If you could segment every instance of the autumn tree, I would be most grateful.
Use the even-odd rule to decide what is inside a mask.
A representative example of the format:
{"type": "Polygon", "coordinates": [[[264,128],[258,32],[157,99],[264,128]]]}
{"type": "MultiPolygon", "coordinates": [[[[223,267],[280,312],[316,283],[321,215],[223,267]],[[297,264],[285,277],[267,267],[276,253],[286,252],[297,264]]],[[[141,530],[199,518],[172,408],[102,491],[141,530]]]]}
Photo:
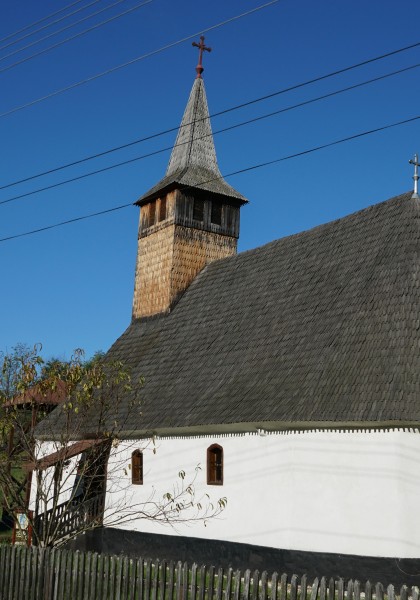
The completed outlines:
{"type": "MultiPolygon", "coordinates": [[[[15,441],[13,453],[5,443],[0,447],[0,495],[7,510],[13,517],[18,528],[22,525],[22,514],[32,530],[33,542],[40,546],[57,546],[85,531],[104,525],[104,514],[107,525],[120,524],[138,518],[150,519],[172,525],[183,522],[204,521],[220,514],[227,502],[224,497],[212,503],[208,495],[196,497],[195,482],[198,471],[188,474],[180,470],[171,488],[158,498],[154,493],[140,503],[136,502],[124,476],[120,475],[127,470],[127,445],[120,451],[121,434],[127,432],[133,414],[141,409],[141,381],[133,385],[129,372],[120,361],[108,361],[101,352],[86,362],[82,350],[77,350],[69,361],[51,360],[47,362],[42,358],[38,346],[29,351],[26,347],[21,354],[17,348],[11,355],[5,355],[2,362],[3,380],[6,384],[0,386],[0,429],[6,437],[12,434],[15,441]],[[123,397],[130,398],[127,410],[121,415],[119,409],[123,397]],[[111,451],[113,455],[112,472],[106,468],[111,451]],[[106,490],[106,480],[113,482],[111,488],[106,490]],[[110,497],[116,490],[115,501],[110,497]]],[[[138,448],[138,440],[132,446],[138,448]]]]}

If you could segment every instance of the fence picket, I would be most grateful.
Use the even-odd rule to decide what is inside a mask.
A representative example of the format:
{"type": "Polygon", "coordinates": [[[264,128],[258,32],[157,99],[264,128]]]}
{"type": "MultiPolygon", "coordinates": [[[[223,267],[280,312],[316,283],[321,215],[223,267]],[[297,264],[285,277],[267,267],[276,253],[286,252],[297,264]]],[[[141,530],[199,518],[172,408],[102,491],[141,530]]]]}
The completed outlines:
{"type": "MultiPolygon", "coordinates": [[[[266,571],[263,571],[261,575],[260,583],[261,583],[259,596],[260,600],[267,600],[267,582],[268,576],[266,571]]],[[[225,599],[228,600],[228,597],[225,599]]]]}
{"type": "Polygon", "coordinates": [[[280,600],[286,600],[287,596],[287,574],[283,573],[281,576],[281,578],[280,585],[281,583],[280,592],[280,600]]]}
{"type": "Polygon", "coordinates": [[[297,575],[293,574],[295,575],[292,575],[290,589],[290,600],[297,600],[297,575]]]}
{"type": "Polygon", "coordinates": [[[104,600],[108,600],[109,596],[108,591],[109,587],[109,583],[110,561],[110,557],[108,556],[104,556],[104,567],[103,588],[103,592],[101,598],[104,600]]]}
{"type": "Polygon", "coordinates": [[[343,600],[344,598],[344,581],[340,577],[337,583],[337,600],[343,600]]]}
{"type": "Polygon", "coordinates": [[[402,585],[400,592],[400,600],[407,600],[408,594],[407,589],[408,589],[406,585],[402,585]]]}
{"type": "Polygon", "coordinates": [[[167,567],[166,562],[164,559],[161,563],[160,569],[159,588],[159,600],[165,600],[166,581],[167,567]]]}
{"type": "Polygon", "coordinates": [[[182,590],[183,592],[182,596],[182,600],[188,600],[188,596],[189,572],[188,564],[185,562],[183,566],[182,579],[182,590]]]}
{"type": "MultiPolygon", "coordinates": [[[[205,565],[203,565],[200,570],[200,581],[198,585],[198,600],[204,600],[204,597],[206,593],[206,576],[207,570],[205,565]]],[[[239,597],[235,600],[239,600],[239,597]]]]}
{"type": "Polygon", "coordinates": [[[153,600],[157,600],[158,588],[158,579],[160,564],[160,562],[157,558],[156,560],[153,567],[152,566],[151,583],[151,588],[150,599],[153,600]]]}
{"type": "Polygon", "coordinates": [[[252,580],[251,597],[252,600],[258,600],[259,584],[259,571],[255,570],[252,576],[252,580]]]}
{"type": "Polygon", "coordinates": [[[326,581],[325,577],[322,577],[320,583],[319,592],[319,596],[320,600],[326,600],[326,592],[327,590],[326,581]]]}
{"type": "Polygon", "coordinates": [[[117,557],[119,558],[114,561],[116,562],[115,567],[115,581],[114,596],[111,598],[115,598],[115,600],[122,600],[123,597],[121,592],[122,584],[122,570],[123,566],[122,562],[121,557],[117,557]]]}
{"type": "Polygon", "coordinates": [[[413,586],[412,589],[411,594],[412,600],[419,600],[419,588],[417,586],[413,586]]]}
{"type": "Polygon", "coordinates": [[[87,592],[85,595],[85,598],[93,598],[101,597],[96,594],[97,589],[98,571],[99,571],[98,564],[98,554],[94,552],[91,556],[90,567],[90,580],[88,585],[87,592]]]}
{"type": "Polygon", "coordinates": [[[311,600],[316,600],[318,592],[319,582],[318,578],[315,578],[312,584],[311,595],[311,600]]]}
{"type": "MultiPolygon", "coordinates": [[[[243,594],[242,596],[243,600],[249,600],[250,594],[251,577],[251,573],[249,569],[248,568],[245,572],[244,576],[243,589],[243,594]]],[[[209,596],[209,600],[211,600],[210,598],[209,596]]]]}
{"type": "Polygon", "coordinates": [[[353,581],[351,580],[349,580],[347,584],[347,600],[353,600],[353,581]]]}
{"type": "Polygon", "coordinates": [[[306,600],[307,588],[307,577],[305,573],[301,578],[300,589],[300,600],[306,600]]]}
{"type": "Polygon", "coordinates": [[[389,584],[387,588],[387,590],[388,600],[395,600],[395,596],[394,587],[392,584],[389,584]]]}
{"type": "Polygon", "coordinates": [[[191,583],[190,600],[196,600],[197,588],[197,564],[195,563],[194,562],[191,568],[191,583]]]}
{"type": "Polygon", "coordinates": [[[140,557],[137,562],[137,584],[138,600],[142,600],[143,598],[144,576],[144,565],[143,561],[140,557]]]}
{"type": "Polygon", "coordinates": [[[208,594],[207,598],[208,600],[212,600],[213,598],[214,584],[214,578],[215,570],[214,566],[211,566],[208,571],[208,594]]]}
{"type": "Polygon", "coordinates": [[[223,576],[224,572],[223,568],[219,568],[217,574],[216,598],[216,600],[222,600],[223,588],[223,576]]]}
{"type": "Polygon", "coordinates": [[[360,600],[360,584],[358,580],[355,580],[354,583],[354,600],[360,600]]]}
{"type": "MultiPolygon", "coordinates": [[[[271,579],[271,589],[270,600],[277,600],[278,584],[278,573],[274,572],[271,579]]],[[[236,600],[236,599],[237,598],[233,599],[236,600]]]]}
{"type": "Polygon", "coordinates": [[[328,600],[335,600],[335,582],[334,578],[330,578],[329,582],[328,591],[328,600]]]}
{"type": "Polygon", "coordinates": [[[372,600],[372,586],[369,580],[368,580],[365,585],[365,600],[372,600]]]}
{"type": "MultiPolygon", "coordinates": [[[[173,598],[174,581],[175,567],[173,561],[170,561],[169,565],[168,566],[168,591],[167,595],[166,600],[172,600],[173,598]]],[[[205,582],[204,585],[205,587],[205,582]]]]}
{"type": "Polygon", "coordinates": [[[241,573],[238,569],[234,574],[233,579],[233,595],[232,593],[233,599],[231,600],[239,600],[240,598],[241,586],[241,573]]]}
{"type": "Polygon", "coordinates": [[[177,563],[176,570],[176,579],[175,596],[175,600],[182,600],[182,564],[180,561],[177,563]]]}
{"type": "Polygon", "coordinates": [[[376,595],[376,600],[384,600],[383,586],[382,584],[378,582],[376,585],[375,589],[376,595]]]}

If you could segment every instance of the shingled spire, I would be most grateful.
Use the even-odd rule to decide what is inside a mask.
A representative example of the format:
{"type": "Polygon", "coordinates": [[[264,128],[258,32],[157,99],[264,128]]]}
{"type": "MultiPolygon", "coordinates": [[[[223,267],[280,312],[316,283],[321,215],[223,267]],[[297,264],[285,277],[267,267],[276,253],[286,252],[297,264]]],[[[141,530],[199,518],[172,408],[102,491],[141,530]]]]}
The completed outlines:
{"type": "Polygon", "coordinates": [[[247,200],[224,180],[218,167],[204,83],[203,78],[196,78],[193,85],[164,178],[139,199],[135,204],[142,206],[152,198],[158,196],[162,191],[175,184],[179,184],[187,193],[187,188],[195,188],[237,199],[243,203],[247,200]]]}
{"type": "Polygon", "coordinates": [[[218,167],[202,73],[202,65],[194,82],[164,178],[135,203],[141,207],[136,275],[133,308],[133,318],[145,317],[170,312],[178,299],[198,273],[209,262],[235,254],[239,235],[239,208],[248,201],[224,180],[218,167]]]}

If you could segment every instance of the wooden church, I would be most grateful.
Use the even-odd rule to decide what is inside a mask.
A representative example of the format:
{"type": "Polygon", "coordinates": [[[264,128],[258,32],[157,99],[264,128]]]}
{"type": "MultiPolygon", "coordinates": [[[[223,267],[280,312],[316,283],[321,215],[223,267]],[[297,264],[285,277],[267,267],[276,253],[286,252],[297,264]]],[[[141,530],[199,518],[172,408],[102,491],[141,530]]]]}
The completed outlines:
{"type": "MultiPolygon", "coordinates": [[[[103,527],[83,536],[78,547],[236,566],[382,579],[399,569],[420,571],[420,520],[418,515],[420,444],[420,198],[408,192],[338,220],[237,255],[241,208],[248,200],[223,180],[216,159],[200,59],[195,80],[164,178],[135,202],[141,208],[132,323],[110,349],[107,357],[123,361],[131,370],[135,381],[141,381],[141,409],[131,416],[117,449],[127,468],[119,472],[119,482],[108,478],[103,527]],[[227,498],[227,505],[217,518],[169,525],[135,516],[107,527],[107,513],[119,499],[124,512],[125,497],[140,504],[163,497],[182,470],[193,474],[199,464],[194,484],[198,494],[227,498]]],[[[119,414],[129,413],[129,397],[118,406],[119,414]]],[[[107,467],[110,473],[118,451],[111,450],[107,467]]],[[[38,440],[48,442],[47,429],[38,430],[38,440]]]]}

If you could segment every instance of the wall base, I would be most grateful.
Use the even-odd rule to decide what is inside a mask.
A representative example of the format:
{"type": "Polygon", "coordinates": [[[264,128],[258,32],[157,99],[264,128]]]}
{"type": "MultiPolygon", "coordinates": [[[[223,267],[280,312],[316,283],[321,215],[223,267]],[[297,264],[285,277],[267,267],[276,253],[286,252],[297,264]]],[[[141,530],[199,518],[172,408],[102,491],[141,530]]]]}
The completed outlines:
{"type": "Polygon", "coordinates": [[[398,587],[403,584],[420,586],[420,559],[404,559],[373,557],[279,549],[222,541],[167,535],[161,535],[129,531],[113,528],[101,528],[88,532],[69,542],[65,547],[85,551],[91,551],[109,554],[122,554],[134,557],[155,558],[201,564],[229,567],[243,570],[247,568],[282,573],[302,575],[306,573],[309,577],[322,576],[349,579],[356,579],[362,583],[368,580],[373,583],[380,582],[386,586],[391,583],[398,587]]]}

